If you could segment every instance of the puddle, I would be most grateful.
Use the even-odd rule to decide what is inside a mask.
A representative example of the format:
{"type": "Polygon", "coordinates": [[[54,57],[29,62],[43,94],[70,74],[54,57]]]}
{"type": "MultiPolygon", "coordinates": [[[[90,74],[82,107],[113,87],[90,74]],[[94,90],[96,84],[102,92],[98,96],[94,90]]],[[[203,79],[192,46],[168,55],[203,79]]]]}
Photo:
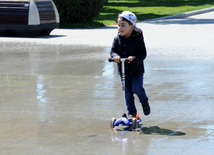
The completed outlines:
{"type": "Polygon", "coordinates": [[[82,46],[56,45],[58,46],[52,45],[48,45],[16,43],[0,43],[1,48],[0,51],[1,56],[0,59],[1,65],[0,70],[0,74],[6,75],[9,74],[34,75],[38,74],[47,75],[53,74],[51,75],[86,75],[90,74],[90,75],[94,74],[94,76],[106,76],[112,73],[112,69],[112,64],[106,62],[109,57],[109,52],[107,48],[96,47],[88,46],[82,46]]]}

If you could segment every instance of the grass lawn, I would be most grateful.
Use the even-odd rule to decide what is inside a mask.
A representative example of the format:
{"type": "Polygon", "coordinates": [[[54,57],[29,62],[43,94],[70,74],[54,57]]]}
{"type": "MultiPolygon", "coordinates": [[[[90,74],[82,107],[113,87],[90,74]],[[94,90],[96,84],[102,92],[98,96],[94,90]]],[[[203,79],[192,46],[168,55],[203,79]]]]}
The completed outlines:
{"type": "Polygon", "coordinates": [[[91,22],[79,23],[61,23],[60,26],[62,28],[93,28],[106,26],[115,25],[116,23],[117,18],[118,14],[122,12],[123,11],[130,11],[134,13],[135,13],[138,18],[139,21],[161,17],[165,16],[174,15],[186,12],[202,9],[212,7],[214,7],[214,0],[117,0],[119,1],[112,0],[108,0],[108,4],[105,4],[102,10],[98,16],[92,21],[91,22]]]}

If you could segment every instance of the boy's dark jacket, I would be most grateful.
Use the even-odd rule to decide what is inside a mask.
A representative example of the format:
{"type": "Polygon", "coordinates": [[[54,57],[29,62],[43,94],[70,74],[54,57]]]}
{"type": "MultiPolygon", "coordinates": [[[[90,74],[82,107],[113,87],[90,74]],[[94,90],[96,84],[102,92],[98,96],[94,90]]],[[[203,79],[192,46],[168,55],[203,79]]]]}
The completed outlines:
{"type": "MultiPolygon", "coordinates": [[[[143,34],[142,33],[138,33],[135,31],[134,30],[129,38],[125,38],[121,36],[118,34],[114,39],[110,54],[112,58],[116,56],[120,56],[122,58],[128,58],[129,56],[133,56],[137,57],[130,63],[126,63],[125,65],[126,67],[125,73],[127,77],[133,77],[144,73],[144,65],[143,60],[145,59],[147,54],[144,41],[143,34]]],[[[118,64],[118,72],[121,76],[121,64],[122,63],[118,64]]]]}

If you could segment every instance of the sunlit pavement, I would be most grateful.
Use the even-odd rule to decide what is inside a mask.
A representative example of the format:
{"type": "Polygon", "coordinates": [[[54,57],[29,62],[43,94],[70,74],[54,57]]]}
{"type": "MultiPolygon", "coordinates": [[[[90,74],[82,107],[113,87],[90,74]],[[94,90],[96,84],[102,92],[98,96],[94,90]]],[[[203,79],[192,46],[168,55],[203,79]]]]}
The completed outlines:
{"type": "Polygon", "coordinates": [[[116,26],[104,28],[85,30],[78,29],[74,30],[58,29],[54,30],[49,37],[27,38],[12,38],[0,37],[0,155],[72,155],[93,154],[112,155],[131,154],[154,155],[214,155],[214,90],[214,60],[214,47],[213,43],[214,37],[214,12],[211,12],[179,19],[163,19],[140,22],[138,26],[143,29],[148,55],[145,64],[146,72],[144,76],[144,86],[148,95],[152,112],[146,118],[136,96],[136,105],[142,121],[141,126],[137,131],[125,131],[120,127],[112,131],[108,125],[112,117],[119,118],[122,114],[123,95],[121,89],[121,85],[116,69],[116,65],[107,61],[113,39],[117,32],[116,26]]]}

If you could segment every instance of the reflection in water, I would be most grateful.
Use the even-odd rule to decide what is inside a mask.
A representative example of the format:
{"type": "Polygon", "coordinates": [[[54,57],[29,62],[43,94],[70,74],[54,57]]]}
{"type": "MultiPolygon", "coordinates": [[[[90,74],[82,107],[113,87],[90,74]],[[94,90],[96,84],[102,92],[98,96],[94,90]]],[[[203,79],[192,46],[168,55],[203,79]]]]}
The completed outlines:
{"type": "Polygon", "coordinates": [[[43,116],[46,114],[48,107],[47,108],[48,98],[45,97],[45,96],[47,92],[46,88],[45,90],[44,87],[44,83],[43,85],[44,80],[43,75],[38,75],[37,86],[37,98],[38,106],[40,110],[40,120],[41,122],[45,122],[46,120],[47,119],[43,116]]]}
{"type": "MultiPolygon", "coordinates": [[[[113,63],[110,63],[106,60],[104,64],[104,66],[102,70],[102,77],[113,77],[116,75],[114,74],[115,68],[113,63]]],[[[99,76],[95,76],[95,78],[102,78],[99,76]]]]}
{"type": "MultiPolygon", "coordinates": [[[[115,133],[114,138],[114,139],[119,142],[126,143],[128,143],[129,139],[129,138],[125,136],[124,138],[124,132],[126,131],[122,131],[121,130],[120,135],[116,135],[115,133]]],[[[133,134],[133,132],[129,132],[128,134],[131,135],[129,134],[133,134]]],[[[116,133],[117,133],[117,132],[116,131],[116,133]]]]}
{"type": "MultiPolygon", "coordinates": [[[[102,76],[114,76],[114,74],[113,74],[115,70],[114,63],[110,63],[108,60],[108,57],[107,57],[104,65],[103,72],[102,76]]],[[[108,53],[110,53],[111,49],[112,48],[104,48],[104,50],[107,54],[108,53]]],[[[109,58],[110,58],[110,54],[109,54],[109,58]]]]}
{"type": "Polygon", "coordinates": [[[102,76],[114,76],[114,73],[113,75],[115,68],[113,63],[109,63],[108,61],[105,61],[104,68],[103,67],[103,72],[102,76]]]}
{"type": "MultiPolygon", "coordinates": [[[[129,154],[130,149],[131,150],[134,150],[135,146],[136,141],[135,143],[135,141],[137,137],[137,132],[133,131],[134,132],[124,131],[119,132],[115,130],[114,131],[114,135],[112,139],[112,142],[116,142],[120,145],[117,145],[117,146],[120,152],[121,151],[122,151],[121,154],[129,154]],[[136,136],[134,139],[133,136],[136,136]]],[[[132,152],[135,154],[137,153],[132,152]]]]}

